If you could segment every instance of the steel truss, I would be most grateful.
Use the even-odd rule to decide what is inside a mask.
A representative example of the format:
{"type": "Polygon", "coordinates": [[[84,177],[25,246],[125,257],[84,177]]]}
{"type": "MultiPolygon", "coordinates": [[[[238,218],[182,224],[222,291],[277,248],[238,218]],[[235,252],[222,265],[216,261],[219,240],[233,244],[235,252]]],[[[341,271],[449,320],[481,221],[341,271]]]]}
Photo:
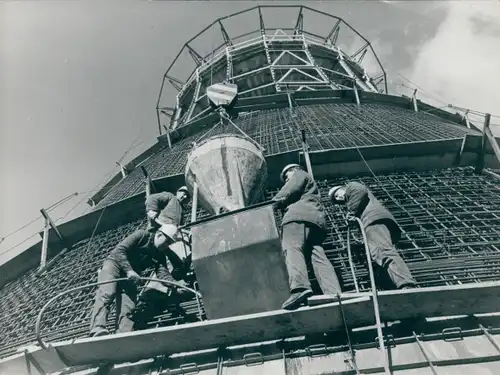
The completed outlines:
{"type": "Polygon", "coordinates": [[[337,90],[353,89],[372,92],[387,92],[386,74],[369,41],[362,36],[340,18],[326,14],[304,6],[258,6],[216,20],[186,43],[166,72],[163,81],[157,105],[159,132],[163,127],[169,131],[199,118],[208,113],[210,109],[205,91],[211,83],[227,80],[240,86],[240,97],[260,96],[284,92],[325,89],[337,90]],[[296,23],[290,27],[268,28],[264,21],[265,12],[271,8],[279,9],[296,8],[298,13],[296,23]],[[232,18],[244,15],[248,18],[254,10],[258,18],[258,29],[232,37],[225,26],[232,18]],[[325,24],[332,23],[333,27],[327,35],[321,36],[306,30],[303,21],[308,19],[308,14],[318,15],[322,16],[325,24]],[[204,55],[192,46],[206,34],[211,35],[216,33],[222,36],[223,42],[204,55]],[[196,66],[185,81],[176,77],[173,70],[187,64],[183,57],[196,66]],[[339,47],[345,29],[352,32],[360,42],[347,49],[339,47]],[[167,94],[168,88],[164,83],[169,83],[176,93],[176,106],[173,110],[162,102],[174,93],[167,94]],[[367,55],[372,55],[379,67],[372,72],[368,72],[361,64],[367,55]]]}

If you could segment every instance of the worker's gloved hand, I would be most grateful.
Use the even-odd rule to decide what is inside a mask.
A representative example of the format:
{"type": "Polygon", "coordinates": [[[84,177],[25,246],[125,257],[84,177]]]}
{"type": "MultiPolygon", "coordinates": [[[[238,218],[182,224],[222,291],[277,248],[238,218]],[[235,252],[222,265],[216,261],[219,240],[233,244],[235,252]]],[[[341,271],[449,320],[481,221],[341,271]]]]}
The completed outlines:
{"type": "Polygon", "coordinates": [[[147,212],[147,215],[149,219],[154,220],[158,217],[159,213],[155,211],[150,210],[150,211],[147,212]]]}
{"type": "Polygon", "coordinates": [[[273,205],[273,206],[278,207],[282,207],[285,201],[284,198],[273,198],[272,201],[274,202],[273,205]]]}
{"type": "Polygon", "coordinates": [[[356,218],[353,214],[349,213],[346,215],[346,219],[347,225],[351,228],[355,228],[357,224],[357,222],[356,218]]]}
{"type": "Polygon", "coordinates": [[[128,271],[126,275],[129,280],[136,282],[140,282],[141,280],[140,275],[135,272],[136,271],[130,270],[132,271],[128,271]]]}

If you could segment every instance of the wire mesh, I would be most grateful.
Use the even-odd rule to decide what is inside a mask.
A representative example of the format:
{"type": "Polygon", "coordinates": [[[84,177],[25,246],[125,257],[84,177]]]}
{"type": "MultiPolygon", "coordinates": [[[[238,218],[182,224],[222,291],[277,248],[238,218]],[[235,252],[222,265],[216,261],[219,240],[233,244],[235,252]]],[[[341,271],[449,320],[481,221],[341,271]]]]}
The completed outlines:
{"type": "MultiPolygon", "coordinates": [[[[476,175],[471,168],[454,168],[439,171],[411,172],[376,176],[360,178],[386,206],[394,215],[404,232],[398,247],[420,287],[500,280],[500,182],[489,175],[476,175]]],[[[12,354],[17,348],[34,342],[34,323],[39,310],[51,297],[71,287],[96,282],[97,272],[105,258],[118,242],[137,228],[144,226],[145,220],[137,220],[96,235],[90,245],[88,238],[72,246],[43,277],[36,278],[33,270],[0,290],[0,357],[12,354]]],[[[47,313],[42,323],[42,334],[48,340],[60,340],[86,336],[95,289],[88,289],[58,301],[47,313]]],[[[324,245],[328,257],[334,266],[345,291],[354,289],[351,273],[349,268],[346,245],[347,227],[344,220],[344,208],[332,205],[326,200],[328,188],[345,180],[338,179],[334,181],[318,181],[327,214],[329,233],[324,245]]],[[[163,309],[144,324],[146,328],[177,324],[198,319],[198,311],[195,299],[183,300],[179,309],[167,301],[163,309]]],[[[355,274],[362,290],[367,290],[369,286],[367,269],[361,243],[353,243],[355,274]]],[[[198,219],[209,214],[202,208],[198,208],[198,219]]],[[[185,221],[189,222],[191,211],[189,205],[185,211],[185,221]]],[[[110,330],[114,320],[113,311],[110,317],[110,330]]],[[[277,192],[269,190],[267,199],[277,192]]]]}
{"type": "MultiPolygon", "coordinates": [[[[295,107],[291,113],[288,108],[256,111],[241,116],[234,123],[265,148],[265,156],[301,149],[300,129],[305,128],[311,151],[359,146],[391,144],[406,142],[453,138],[476,132],[467,128],[444,120],[424,112],[415,112],[408,109],[380,104],[365,104],[361,105],[332,103],[328,104],[295,107]]],[[[165,147],[142,163],[154,179],[183,173],[187,160],[187,154],[191,147],[191,143],[201,137],[206,130],[187,137],[174,144],[172,149],[165,147]]],[[[111,190],[96,208],[103,207],[143,191],[143,173],[137,168],[111,190]]],[[[237,131],[229,126],[218,126],[211,133],[211,135],[237,131]]]]}

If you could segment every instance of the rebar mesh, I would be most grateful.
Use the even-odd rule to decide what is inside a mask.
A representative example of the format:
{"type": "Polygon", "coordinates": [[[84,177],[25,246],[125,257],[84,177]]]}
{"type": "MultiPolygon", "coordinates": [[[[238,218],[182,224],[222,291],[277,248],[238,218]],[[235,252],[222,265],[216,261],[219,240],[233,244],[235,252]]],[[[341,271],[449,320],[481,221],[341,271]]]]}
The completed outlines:
{"type": "MultiPolygon", "coordinates": [[[[445,170],[421,172],[411,172],[360,178],[394,215],[404,231],[399,247],[403,257],[408,263],[420,286],[433,286],[496,280],[500,279],[500,182],[489,175],[476,175],[471,168],[454,168],[445,170]]],[[[36,278],[33,270],[0,290],[0,358],[11,354],[20,346],[34,342],[34,325],[36,317],[42,306],[53,296],[72,287],[97,281],[97,272],[105,258],[118,242],[138,227],[144,226],[145,221],[137,220],[130,223],[96,235],[90,244],[88,238],[72,246],[43,277],[36,278]]],[[[95,290],[90,288],[61,299],[48,310],[42,323],[43,336],[48,340],[59,340],[86,336],[95,290]]],[[[328,258],[332,261],[341,280],[345,291],[353,289],[353,282],[349,267],[346,248],[346,225],[344,221],[344,208],[332,205],[326,200],[328,188],[344,181],[340,180],[318,182],[325,204],[330,230],[324,245],[328,258]]],[[[148,328],[197,320],[198,309],[195,300],[189,300],[182,303],[181,314],[170,307],[147,323],[148,328]]],[[[360,243],[353,243],[354,263],[357,279],[362,289],[368,289],[368,279],[366,263],[360,243]]],[[[191,207],[187,207],[184,220],[189,221],[191,207]]],[[[198,218],[208,214],[199,207],[198,218]]],[[[267,191],[268,199],[277,191],[267,191]]],[[[110,316],[110,329],[114,319],[110,316]]]]}
{"type": "MultiPolygon", "coordinates": [[[[245,114],[235,121],[237,125],[265,148],[265,155],[269,155],[301,149],[300,128],[305,128],[309,145],[312,151],[348,147],[378,145],[417,141],[432,140],[461,137],[465,134],[476,132],[467,128],[444,120],[425,112],[415,112],[408,109],[381,104],[327,104],[295,107],[292,112],[288,108],[282,109],[264,110],[245,114]]],[[[200,138],[205,131],[192,135],[174,144],[172,149],[166,147],[142,163],[154,179],[183,173],[192,142],[200,138]]],[[[100,208],[138,193],[144,189],[142,172],[137,168],[110,192],[96,207],[100,208]]],[[[213,135],[236,130],[230,126],[218,126],[209,134],[213,135]]]]}

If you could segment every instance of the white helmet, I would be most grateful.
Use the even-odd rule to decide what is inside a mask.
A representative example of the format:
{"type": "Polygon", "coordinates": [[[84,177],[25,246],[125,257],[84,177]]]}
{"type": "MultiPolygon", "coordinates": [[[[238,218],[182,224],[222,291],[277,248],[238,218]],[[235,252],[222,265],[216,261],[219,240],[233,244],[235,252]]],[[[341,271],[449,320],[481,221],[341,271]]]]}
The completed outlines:
{"type": "Polygon", "coordinates": [[[333,201],[337,201],[336,200],[334,195],[336,191],[345,187],[342,185],[338,185],[331,188],[328,193],[329,198],[333,201]]]}
{"type": "Polygon", "coordinates": [[[163,224],[158,230],[173,241],[174,243],[176,240],[176,238],[178,230],[177,226],[174,224],[163,224]]]}
{"type": "Polygon", "coordinates": [[[285,166],[281,172],[280,177],[281,180],[284,184],[285,180],[285,175],[288,170],[292,168],[300,168],[302,167],[298,164],[289,164],[285,166]]]}

